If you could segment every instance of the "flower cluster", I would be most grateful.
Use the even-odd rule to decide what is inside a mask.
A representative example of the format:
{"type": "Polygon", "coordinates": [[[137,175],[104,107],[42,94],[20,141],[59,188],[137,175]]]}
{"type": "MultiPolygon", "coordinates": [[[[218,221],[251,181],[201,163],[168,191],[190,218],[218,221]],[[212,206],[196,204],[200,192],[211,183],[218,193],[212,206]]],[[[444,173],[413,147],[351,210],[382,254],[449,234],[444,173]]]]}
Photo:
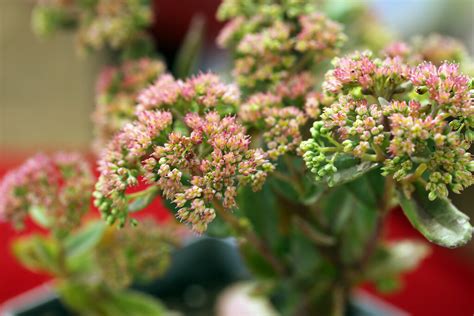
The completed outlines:
{"type": "Polygon", "coordinates": [[[214,217],[216,203],[229,210],[236,206],[235,197],[239,186],[249,184],[256,190],[263,184],[267,174],[273,167],[266,159],[266,155],[262,151],[249,148],[250,140],[243,126],[238,123],[235,117],[226,115],[235,111],[239,101],[238,90],[233,86],[222,83],[217,76],[210,74],[202,74],[185,81],[175,80],[171,75],[163,75],[152,85],[144,90],[138,95],[137,120],[126,125],[110,144],[103,154],[99,163],[100,177],[95,191],[96,204],[110,223],[119,219],[121,224],[125,224],[128,200],[126,192],[127,188],[137,184],[140,176],[144,176],[148,184],[160,190],[165,197],[177,205],[179,218],[191,224],[195,232],[203,232],[214,217]]]}
{"type": "Polygon", "coordinates": [[[414,37],[409,43],[403,42],[393,42],[386,46],[382,52],[382,54],[392,58],[397,56],[403,58],[403,60],[411,64],[415,65],[423,61],[429,61],[438,66],[447,61],[461,63],[469,63],[469,59],[466,47],[461,42],[454,38],[437,34],[432,34],[426,37],[414,37]]]}
{"type": "Polygon", "coordinates": [[[167,142],[160,146],[156,146],[151,156],[143,162],[148,182],[156,184],[162,191],[164,196],[174,202],[179,209],[177,215],[180,219],[191,224],[194,231],[202,233],[215,216],[214,203],[220,203],[226,209],[231,209],[236,207],[235,197],[239,186],[250,184],[255,191],[262,186],[267,174],[273,167],[266,159],[264,154],[260,149],[249,149],[250,139],[245,133],[245,129],[236,121],[235,117],[228,116],[221,119],[217,112],[210,112],[202,116],[196,113],[189,113],[185,118],[185,122],[190,130],[189,137],[175,132],[170,134],[167,142]]]}
{"type": "Polygon", "coordinates": [[[180,243],[178,234],[176,229],[172,230],[173,227],[169,225],[160,225],[150,219],[145,219],[137,227],[128,227],[118,230],[114,228],[109,228],[98,245],[94,250],[94,254],[101,274],[100,280],[113,288],[123,288],[127,287],[134,281],[144,281],[151,280],[161,275],[166,272],[171,262],[171,253],[180,243]]]}
{"type": "Polygon", "coordinates": [[[267,126],[267,129],[263,135],[264,141],[266,142],[268,149],[268,154],[271,159],[276,159],[280,156],[296,150],[302,140],[300,129],[306,122],[307,118],[304,113],[297,108],[289,106],[290,107],[278,108],[271,108],[265,111],[265,122],[267,126]]]}
{"type": "Polygon", "coordinates": [[[263,131],[263,138],[269,158],[275,160],[279,157],[287,153],[295,151],[302,139],[300,128],[307,122],[307,115],[295,106],[283,106],[282,97],[268,93],[258,93],[251,96],[241,107],[239,113],[239,117],[244,123],[252,128],[263,131]]]}
{"type": "Polygon", "coordinates": [[[382,59],[374,58],[372,53],[368,51],[356,52],[341,58],[335,58],[333,61],[334,68],[326,73],[325,80],[323,87],[326,93],[332,94],[345,93],[351,92],[355,88],[359,89],[361,93],[368,95],[375,95],[390,99],[392,94],[403,91],[398,91],[403,83],[407,81],[409,75],[410,69],[406,64],[402,63],[399,57],[382,59]]]}
{"type": "Polygon", "coordinates": [[[254,91],[260,91],[275,87],[279,83],[286,80],[295,73],[303,69],[307,69],[312,65],[327,57],[335,56],[346,37],[342,33],[342,26],[320,13],[314,11],[314,5],[301,3],[270,1],[265,4],[260,4],[243,1],[227,1],[223,2],[217,16],[222,20],[230,20],[218,38],[218,42],[221,46],[230,48],[233,52],[235,57],[234,74],[237,82],[241,87],[254,91]]]}
{"type": "Polygon", "coordinates": [[[415,67],[408,67],[396,59],[390,59],[386,62],[374,62],[366,55],[357,55],[361,58],[344,58],[335,63],[337,68],[329,73],[325,86],[331,94],[337,94],[337,100],[325,109],[311,130],[312,138],[302,143],[305,162],[318,179],[336,172],[335,161],[343,156],[351,156],[363,161],[383,164],[382,170],[385,175],[392,174],[408,193],[413,189],[412,181],[420,181],[424,183],[430,199],[448,196],[448,188],[457,193],[473,183],[472,170],[472,159],[469,150],[472,139],[472,129],[474,109],[472,102],[470,78],[460,73],[458,65],[445,63],[437,67],[430,63],[423,63],[415,67]],[[387,69],[387,65],[394,66],[387,69]]]}
{"type": "Polygon", "coordinates": [[[0,183],[0,218],[8,221],[17,226],[21,226],[29,213],[34,211],[44,213],[48,226],[60,229],[70,230],[78,225],[82,217],[89,208],[94,179],[90,167],[80,155],[60,153],[50,156],[39,154],[31,158],[18,168],[9,172],[0,183]]]}
{"type": "Polygon", "coordinates": [[[138,97],[138,110],[159,109],[165,109],[184,114],[188,112],[196,112],[203,113],[209,110],[215,110],[222,114],[227,114],[234,113],[239,103],[239,90],[233,85],[225,84],[216,75],[209,73],[204,73],[186,80],[187,81],[176,80],[169,74],[163,75],[158,78],[155,83],[141,92],[138,97]]]}
{"type": "Polygon", "coordinates": [[[152,23],[152,14],[149,0],[108,0],[88,1],[88,2],[73,0],[41,0],[35,9],[33,17],[33,26],[36,32],[41,35],[46,35],[53,32],[57,29],[63,27],[69,27],[77,25],[78,29],[77,39],[79,47],[83,49],[91,49],[98,50],[107,47],[114,49],[124,48],[138,39],[142,39],[146,37],[146,28],[152,23]]]}
{"type": "MultiPolygon", "coordinates": [[[[127,200],[125,194],[126,189],[135,185],[138,183],[138,177],[141,171],[140,166],[141,159],[151,152],[154,142],[164,139],[172,123],[172,116],[170,112],[154,111],[143,111],[138,113],[136,121],[126,124],[122,130],[115,136],[101,155],[99,162],[100,177],[96,184],[95,199],[95,204],[104,215],[109,223],[117,220],[115,216],[127,211],[127,200]]],[[[121,218],[121,225],[125,225],[125,218],[121,218]]]]}
{"type": "Polygon", "coordinates": [[[135,113],[136,99],[139,92],[153,82],[157,77],[163,73],[165,69],[165,65],[160,61],[147,58],[143,58],[138,60],[128,60],[118,67],[108,67],[102,70],[97,82],[96,108],[93,114],[93,119],[96,138],[94,142],[94,147],[98,153],[112,137],[127,123],[131,121],[135,118],[135,113]]]}

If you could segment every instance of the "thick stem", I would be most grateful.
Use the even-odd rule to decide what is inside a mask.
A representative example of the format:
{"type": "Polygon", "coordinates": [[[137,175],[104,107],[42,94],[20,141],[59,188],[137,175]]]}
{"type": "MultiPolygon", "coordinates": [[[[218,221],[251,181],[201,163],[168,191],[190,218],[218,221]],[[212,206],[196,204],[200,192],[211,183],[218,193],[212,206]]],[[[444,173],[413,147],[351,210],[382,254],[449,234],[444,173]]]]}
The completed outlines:
{"type": "Polygon", "coordinates": [[[69,272],[67,266],[66,259],[66,251],[64,243],[64,239],[61,232],[59,231],[55,231],[52,233],[52,237],[58,248],[57,258],[58,272],[58,277],[66,279],[69,277],[69,272]]]}
{"type": "Polygon", "coordinates": [[[340,285],[336,285],[333,290],[332,297],[332,316],[344,316],[348,299],[347,291],[346,290],[344,286],[340,285]]]}
{"type": "Polygon", "coordinates": [[[391,205],[391,201],[394,187],[394,182],[392,176],[387,176],[385,179],[384,193],[378,207],[378,211],[376,214],[377,218],[376,219],[375,228],[372,234],[369,238],[366,244],[360,260],[358,264],[358,268],[362,271],[364,270],[375,250],[379,241],[382,232],[383,224],[387,214],[390,209],[391,205]]]}
{"type": "Polygon", "coordinates": [[[305,220],[301,217],[296,217],[295,220],[296,225],[300,228],[303,233],[314,243],[319,246],[331,246],[335,244],[336,242],[334,237],[326,234],[325,233],[318,230],[311,225],[305,220]]]}

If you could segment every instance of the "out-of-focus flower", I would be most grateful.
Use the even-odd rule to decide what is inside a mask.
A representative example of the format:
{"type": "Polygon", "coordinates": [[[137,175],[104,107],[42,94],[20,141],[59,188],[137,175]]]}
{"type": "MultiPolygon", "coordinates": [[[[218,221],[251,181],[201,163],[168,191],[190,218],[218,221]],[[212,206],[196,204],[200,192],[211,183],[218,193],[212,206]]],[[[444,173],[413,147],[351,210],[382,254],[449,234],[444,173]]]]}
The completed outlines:
{"type": "Polygon", "coordinates": [[[267,3],[254,3],[243,1],[224,1],[219,9],[218,16],[221,20],[230,20],[217,40],[220,45],[231,49],[235,57],[234,73],[237,83],[243,88],[252,92],[271,90],[283,81],[289,81],[291,77],[303,70],[308,68],[325,58],[334,56],[345,41],[341,25],[329,19],[324,15],[315,11],[314,3],[268,1],[267,3]]]}
{"type": "Polygon", "coordinates": [[[410,40],[409,43],[403,42],[393,42],[388,45],[382,50],[382,54],[392,57],[402,57],[405,62],[415,65],[423,61],[427,61],[432,63],[436,66],[439,66],[446,61],[459,63],[461,65],[467,62],[470,63],[469,56],[466,48],[463,43],[456,39],[448,36],[443,36],[439,34],[431,34],[425,37],[417,36],[410,40]]]}
{"type": "Polygon", "coordinates": [[[83,158],[76,154],[59,153],[51,156],[39,154],[31,158],[18,168],[9,172],[0,183],[0,218],[8,221],[18,227],[22,225],[26,216],[35,208],[40,209],[44,212],[49,222],[48,226],[58,229],[70,230],[78,225],[82,217],[89,208],[94,179],[90,167],[83,158]]]}
{"type": "Polygon", "coordinates": [[[313,52],[315,58],[317,62],[326,57],[331,57],[338,52],[341,44],[345,40],[345,36],[342,33],[342,27],[340,24],[329,19],[324,14],[317,12],[315,12],[308,15],[303,15],[299,17],[299,22],[301,30],[296,37],[295,49],[300,52],[313,52]]]}
{"type": "Polygon", "coordinates": [[[96,109],[92,117],[95,129],[95,136],[94,147],[97,153],[104,148],[107,142],[127,123],[135,118],[135,112],[137,103],[136,99],[139,92],[150,84],[160,75],[165,71],[165,66],[161,61],[145,58],[137,60],[131,60],[127,61],[118,67],[106,67],[101,73],[97,81],[96,109]]]}
{"type": "Polygon", "coordinates": [[[276,85],[274,93],[278,96],[281,97],[284,103],[290,105],[301,106],[308,93],[313,90],[315,82],[314,77],[308,72],[302,72],[288,78],[287,80],[283,81],[276,85]]]}
{"type": "Polygon", "coordinates": [[[85,2],[74,0],[40,0],[35,8],[33,16],[33,28],[40,35],[47,35],[59,28],[67,28],[78,27],[77,40],[78,44],[81,49],[86,49],[99,50],[107,47],[114,49],[125,48],[136,41],[142,39],[146,38],[146,28],[150,26],[152,19],[151,3],[147,0],[102,0],[85,2]]]}
{"type": "Polygon", "coordinates": [[[404,65],[395,65],[401,60],[389,59],[390,71],[379,71],[385,67],[385,62],[375,62],[363,55],[361,59],[348,58],[336,63],[336,69],[330,72],[327,77],[331,82],[324,85],[332,93],[336,93],[337,101],[325,109],[311,130],[312,138],[301,145],[306,163],[318,179],[337,171],[334,163],[338,156],[350,155],[364,161],[383,163],[383,173],[387,175],[392,174],[401,184],[408,194],[412,189],[412,182],[418,180],[425,181],[430,199],[448,196],[448,188],[457,193],[473,183],[472,170],[472,158],[469,150],[472,139],[472,129],[474,109],[471,98],[471,84],[468,77],[460,73],[458,64],[444,63],[438,67],[426,62],[412,68],[404,65]],[[403,96],[409,101],[400,101],[403,96]],[[402,94],[396,98],[392,97],[398,93],[402,94]]]}
{"type": "Polygon", "coordinates": [[[101,275],[100,280],[113,288],[126,288],[133,282],[148,281],[152,280],[166,272],[171,262],[171,253],[180,245],[180,239],[175,228],[170,224],[159,224],[149,218],[140,222],[139,226],[133,227],[129,226],[119,230],[113,228],[109,228],[96,248],[94,253],[101,275]]]}

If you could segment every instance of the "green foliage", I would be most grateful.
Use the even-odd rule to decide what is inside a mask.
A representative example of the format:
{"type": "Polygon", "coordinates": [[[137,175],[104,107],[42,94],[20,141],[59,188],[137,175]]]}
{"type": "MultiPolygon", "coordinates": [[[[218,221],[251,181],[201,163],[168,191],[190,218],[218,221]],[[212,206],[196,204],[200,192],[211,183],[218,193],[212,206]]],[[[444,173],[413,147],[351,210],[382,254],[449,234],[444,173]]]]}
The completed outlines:
{"type": "Polygon", "coordinates": [[[44,207],[34,206],[36,207],[31,207],[30,211],[30,215],[34,222],[40,226],[41,227],[46,229],[51,227],[52,221],[51,217],[48,215],[47,211],[44,207]]]}
{"type": "Polygon", "coordinates": [[[94,247],[98,244],[102,237],[106,227],[105,223],[101,221],[95,221],[91,222],[74,234],[67,237],[65,241],[65,245],[66,257],[74,259],[74,257],[80,256],[93,250],[94,247]]]}
{"type": "Polygon", "coordinates": [[[146,207],[151,203],[152,203],[157,196],[159,192],[157,187],[152,186],[149,189],[127,196],[128,200],[133,202],[128,203],[128,212],[131,213],[142,210],[146,207]]]}
{"type": "Polygon", "coordinates": [[[399,192],[398,196],[403,210],[412,225],[430,241],[444,247],[455,248],[465,244],[472,238],[473,227],[470,225],[468,216],[461,212],[447,199],[439,198],[433,201],[429,200],[427,192],[420,184],[416,184],[415,189],[410,198],[406,196],[403,192],[399,192]]]}
{"type": "Polygon", "coordinates": [[[204,17],[200,15],[196,15],[192,19],[186,35],[176,57],[175,63],[173,69],[174,69],[174,73],[177,78],[185,78],[193,73],[197,64],[202,46],[204,38],[205,32],[205,21],[204,17]]]}
{"type": "Polygon", "coordinates": [[[13,244],[12,250],[15,256],[24,266],[33,271],[43,272],[47,272],[51,274],[61,274],[61,269],[58,262],[58,247],[53,241],[47,237],[35,234],[30,236],[18,239],[13,244]]]}
{"type": "Polygon", "coordinates": [[[103,288],[92,288],[87,285],[71,282],[62,282],[57,287],[61,297],[71,308],[83,315],[112,316],[156,316],[167,315],[166,309],[157,299],[136,291],[129,290],[121,291],[115,291],[103,288]],[[102,297],[98,301],[97,297],[102,297]]]}

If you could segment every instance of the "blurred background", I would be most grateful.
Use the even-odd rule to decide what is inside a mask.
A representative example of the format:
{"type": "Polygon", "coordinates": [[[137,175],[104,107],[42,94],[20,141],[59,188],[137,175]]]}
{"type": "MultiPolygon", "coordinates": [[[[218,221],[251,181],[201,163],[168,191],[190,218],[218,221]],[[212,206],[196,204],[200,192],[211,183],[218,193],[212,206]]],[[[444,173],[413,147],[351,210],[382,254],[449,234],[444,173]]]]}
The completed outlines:
{"type": "MultiPolygon", "coordinates": [[[[91,114],[94,108],[95,79],[105,58],[96,53],[81,57],[77,54],[73,33],[59,32],[49,39],[39,40],[31,31],[30,16],[34,0],[0,0],[0,177],[8,169],[20,163],[27,155],[37,151],[70,150],[89,151],[92,138],[91,114]]],[[[386,298],[416,315],[417,305],[423,306],[428,301],[433,305],[429,314],[425,306],[426,315],[448,315],[443,312],[443,306],[454,315],[460,315],[455,311],[472,311],[465,315],[474,315],[474,242],[466,247],[453,251],[435,247],[433,255],[416,273],[406,277],[407,287],[403,292],[386,298]],[[450,295],[451,305],[436,305],[436,300],[443,295],[450,295]],[[418,300],[422,290],[424,299],[418,300]],[[430,289],[430,284],[438,284],[430,289]]],[[[434,32],[459,38],[466,46],[471,56],[474,51],[474,0],[332,0],[334,7],[368,3],[385,26],[402,39],[408,39],[417,34],[429,34],[434,32]]],[[[206,16],[206,42],[200,63],[200,70],[217,70],[225,68],[227,63],[226,52],[216,49],[214,39],[222,25],[213,18],[220,0],[154,0],[156,26],[152,28],[160,50],[169,63],[176,52],[193,16],[199,12],[206,16]]],[[[395,214],[388,224],[388,235],[392,237],[411,237],[416,235],[404,218],[395,214]]],[[[474,219],[472,187],[454,201],[474,219]]],[[[26,282],[16,289],[16,294],[44,280],[44,277],[31,274],[26,282]]],[[[1,255],[7,251],[6,242],[12,232],[0,228],[1,255]]],[[[0,302],[15,292],[2,291],[0,295],[0,302]]],[[[4,288],[6,279],[0,274],[0,289],[4,288]]],[[[5,261],[1,257],[2,266],[5,261]]]]}

